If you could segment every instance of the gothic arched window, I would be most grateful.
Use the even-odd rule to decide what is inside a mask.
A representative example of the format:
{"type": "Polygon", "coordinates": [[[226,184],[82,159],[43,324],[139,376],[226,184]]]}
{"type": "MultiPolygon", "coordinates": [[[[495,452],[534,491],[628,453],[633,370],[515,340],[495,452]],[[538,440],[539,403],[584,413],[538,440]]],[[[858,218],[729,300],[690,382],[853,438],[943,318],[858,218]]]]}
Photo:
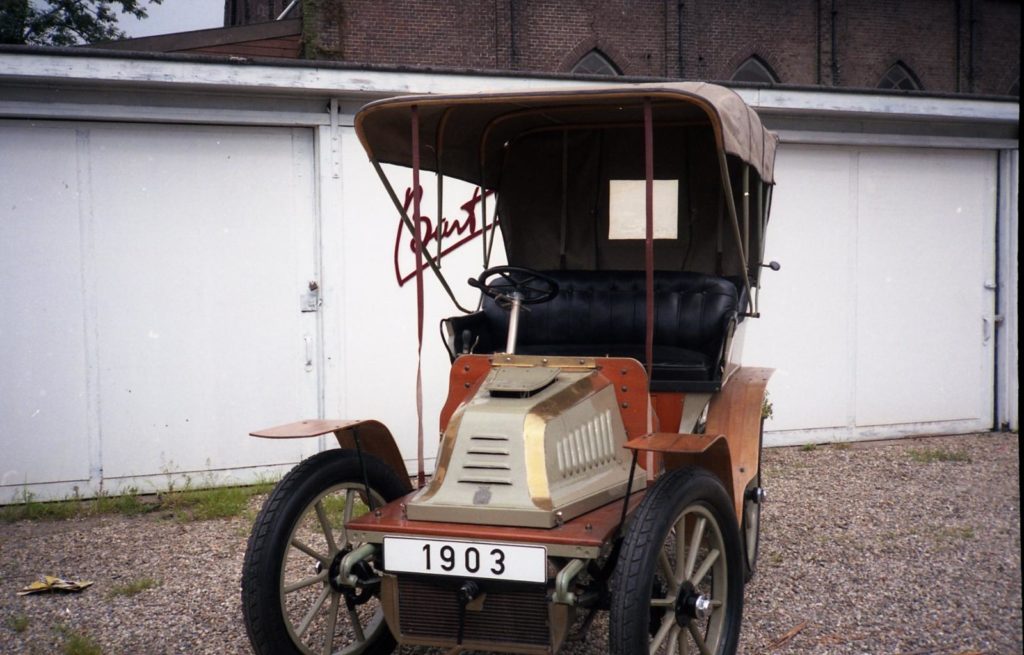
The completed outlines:
{"type": "Polygon", "coordinates": [[[579,74],[614,76],[621,75],[621,72],[610,59],[597,49],[593,49],[580,59],[572,69],[571,73],[579,74]]]}
{"type": "Polygon", "coordinates": [[[923,88],[918,79],[908,67],[901,62],[895,62],[888,70],[879,82],[877,86],[883,89],[916,90],[920,90],[923,88]]]}
{"type": "Polygon", "coordinates": [[[731,78],[733,81],[773,84],[780,82],[778,77],[774,72],[769,65],[757,56],[751,56],[740,65],[733,74],[731,78]]]}

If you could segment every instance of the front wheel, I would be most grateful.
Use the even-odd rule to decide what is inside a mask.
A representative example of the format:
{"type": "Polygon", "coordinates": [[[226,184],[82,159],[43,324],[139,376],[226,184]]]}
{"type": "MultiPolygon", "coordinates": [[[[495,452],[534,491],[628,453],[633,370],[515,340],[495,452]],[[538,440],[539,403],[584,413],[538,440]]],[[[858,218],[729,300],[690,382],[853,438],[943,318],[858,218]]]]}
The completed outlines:
{"type": "Polygon", "coordinates": [[[659,478],[642,501],[627,530],[611,582],[610,651],[615,655],[638,655],[642,653],[729,655],[737,649],[742,614],[744,565],[740,536],[732,503],[725,489],[715,476],[698,467],[673,470],[659,478]]]}
{"type": "Polygon", "coordinates": [[[258,655],[313,655],[323,653],[385,655],[393,650],[396,644],[384,621],[379,599],[379,573],[374,559],[358,565],[354,573],[366,583],[355,588],[342,586],[333,581],[343,557],[360,545],[350,540],[345,523],[408,492],[410,486],[392,470],[373,456],[363,455],[365,478],[358,458],[348,451],[327,450],[304,461],[281,480],[270,494],[255,522],[248,544],[242,572],[242,610],[252,647],[258,655]]]}

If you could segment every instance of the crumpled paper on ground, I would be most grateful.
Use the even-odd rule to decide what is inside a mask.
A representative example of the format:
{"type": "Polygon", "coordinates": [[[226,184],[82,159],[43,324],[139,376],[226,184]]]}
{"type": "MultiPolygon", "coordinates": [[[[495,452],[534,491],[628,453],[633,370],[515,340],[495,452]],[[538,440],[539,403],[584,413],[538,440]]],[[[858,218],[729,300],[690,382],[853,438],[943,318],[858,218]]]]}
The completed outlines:
{"type": "Polygon", "coordinates": [[[17,592],[17,596],[22,596],[32,594],[52,592],[79,592],[92,585],[94,581],[77,581],[46,575],[42,580],[38,580],[28,585],[17,592]]]}

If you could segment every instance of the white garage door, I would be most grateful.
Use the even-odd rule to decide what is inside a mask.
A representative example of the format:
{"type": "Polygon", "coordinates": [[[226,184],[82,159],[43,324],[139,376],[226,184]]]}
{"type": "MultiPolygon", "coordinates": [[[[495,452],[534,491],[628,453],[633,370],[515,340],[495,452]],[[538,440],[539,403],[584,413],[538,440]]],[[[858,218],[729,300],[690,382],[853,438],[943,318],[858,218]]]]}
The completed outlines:
{"type": "Polygon", "coordinates": [[[85,494],[102,482],[111,491],[131,484],[147,492],[177,474],[212,470],[215,477],[242,479],[266,466],[293,462],[316,448],[316,442],[271,443],[246,437],[248,430],[318,414],[319,315],[300,311],[300,293],[318,276],[312,132],[300,129],[52,123],[0,122],[0,179],[0,358],[0,502],[29,485],[42,497],[60,497],[76,486],[85,494]]]}
{"type": "Polygon", "coordinates": [[[765,272],[761,304],[764,317],[750,328],[747,361],[778,368],[770,387],[775,417],[768,423],[769,443],[795,443],[809,439],[866,438],[990,429],[993,421],[993,343],[990,320],[993,308],[996,154],[991,152],[926,149],[850,148],[784,145],[778,155],[776,192],[766,257],[783,263],[780,273],[765,272]]]}

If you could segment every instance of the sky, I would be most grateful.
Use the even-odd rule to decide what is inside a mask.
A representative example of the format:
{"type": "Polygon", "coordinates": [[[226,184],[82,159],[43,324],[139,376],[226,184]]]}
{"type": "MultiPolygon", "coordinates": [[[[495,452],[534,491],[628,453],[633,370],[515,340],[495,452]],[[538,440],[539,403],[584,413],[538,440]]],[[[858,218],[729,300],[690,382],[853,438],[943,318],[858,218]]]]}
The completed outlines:
{"type": "Polygon", "coordinates": [[[120,27],[131,37],[138,37],[219,27],[223,27],[224,7],[224,0],[164,0],[161,5],[147,4],[148,17],[142,20],[122,15],[119,21],[120,27]]]}

